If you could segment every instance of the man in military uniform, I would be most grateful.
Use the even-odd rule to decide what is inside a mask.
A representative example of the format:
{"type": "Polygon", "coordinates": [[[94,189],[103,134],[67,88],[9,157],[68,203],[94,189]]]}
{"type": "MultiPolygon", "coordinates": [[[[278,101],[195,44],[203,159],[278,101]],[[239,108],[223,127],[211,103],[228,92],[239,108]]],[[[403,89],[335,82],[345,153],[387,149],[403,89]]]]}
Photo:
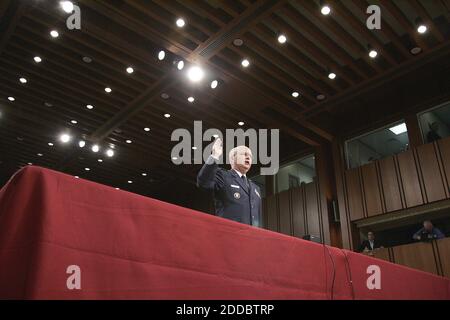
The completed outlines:
{"type": "Polygon", "coordinates": [[[252,153],[250,149],[245,146],[239,146],[231,150],[229,154],[229,158],[231,166],[231,170],[226,170],[218,167],[217,161],[218,161],[223,152],[222,141],[218,138],[213,145],[211,154],[197,176],[197,185],[202,188],[213,191],[214,195],[215,207],[216,215],[228,219],[238,222],[255,226],[261,226],[261,192],[259,187],[245,176],[250,169],[252,164],[252,153]]]}

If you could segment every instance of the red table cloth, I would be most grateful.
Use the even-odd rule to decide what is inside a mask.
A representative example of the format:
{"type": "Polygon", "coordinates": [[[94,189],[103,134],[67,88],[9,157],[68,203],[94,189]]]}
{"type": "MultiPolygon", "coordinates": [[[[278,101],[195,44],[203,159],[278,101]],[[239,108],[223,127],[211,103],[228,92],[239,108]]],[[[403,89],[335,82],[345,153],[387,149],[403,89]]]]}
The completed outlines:
{"type": "Polygon", "coordinates": [[[256,228],[138,195],[38,167],[28,166],[16,173],[0,192],[0,298],[5,299],[450,299],[450,280],[347,251],[256,228]],[[367,284],[369,276],[367,268],[373,264],[379,267],[380,288],[371,288],[367,284]],[[68,286],[68,278],[73,280],[70,266],[78,266],[79,289],[68,286]]]}

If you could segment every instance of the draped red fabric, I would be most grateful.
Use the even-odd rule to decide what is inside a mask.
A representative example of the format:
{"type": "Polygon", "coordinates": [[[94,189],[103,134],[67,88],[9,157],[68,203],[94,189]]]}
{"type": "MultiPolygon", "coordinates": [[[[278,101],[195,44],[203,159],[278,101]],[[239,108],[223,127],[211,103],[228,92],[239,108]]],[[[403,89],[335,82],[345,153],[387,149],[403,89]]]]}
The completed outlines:
{"type": "Polygon", "coordinates": [[[98,184],[42,168],[29,166],[16,173],[0,192],[0,298],[17,299],[353,299],[449,299],[450,280],[357,254],[252,227],[98,184]],[[368,265],[378,265],[381,270],[381,289],[367,289],[368,265]],[[80,288],[72,287],[79,279],[80,288]],[[71,266],[79,269],[74,272],[71,266]]]}

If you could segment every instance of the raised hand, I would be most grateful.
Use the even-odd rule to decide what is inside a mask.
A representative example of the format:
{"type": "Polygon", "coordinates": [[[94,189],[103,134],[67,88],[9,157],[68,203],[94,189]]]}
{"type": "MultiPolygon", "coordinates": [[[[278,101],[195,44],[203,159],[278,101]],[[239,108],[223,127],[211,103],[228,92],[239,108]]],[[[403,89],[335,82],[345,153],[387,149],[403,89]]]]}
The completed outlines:
{"type": "Polygon", "coordinates": [[[221,139],[219,138],[217,138],[214,143],[212,147],[212,156],[217,159],[219,159],[223,152],[223,144],[221,139]]]}

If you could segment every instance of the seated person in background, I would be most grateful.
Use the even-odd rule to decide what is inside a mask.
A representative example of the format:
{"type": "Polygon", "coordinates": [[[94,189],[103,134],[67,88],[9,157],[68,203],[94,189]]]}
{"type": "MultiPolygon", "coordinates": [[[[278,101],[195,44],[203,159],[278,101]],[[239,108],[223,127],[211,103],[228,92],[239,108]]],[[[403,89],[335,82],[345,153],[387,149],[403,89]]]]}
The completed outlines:
{"type": "Polygon", "coordinates": [[[440,135],[438,133],[439,128],[439,124],[438,122],[434,122],[431,124],[429,124],[429,128],[430,130],[427,135],[427,142],[430,143],[441,139],[440,135]]]}
{"type": "Polygon", "coordinates": [[[378,241],[375,240],[375,237],[373,232],[371,230],[367,235],[368,240],[364,240],[361,244],[358,249],[358,252],[365,252],[372,251],[375,249],[379,248],[383,248],[378,241]]]}
{"type": "Polygon", "coordinates": [[[423,240],[440,239],[444,238],[445,236],[439,229],[434,227],[431,221],[427,220],[423,222],[423,228],[422,228],[413,235],[413,239],[419,241],[423,240]]]}

